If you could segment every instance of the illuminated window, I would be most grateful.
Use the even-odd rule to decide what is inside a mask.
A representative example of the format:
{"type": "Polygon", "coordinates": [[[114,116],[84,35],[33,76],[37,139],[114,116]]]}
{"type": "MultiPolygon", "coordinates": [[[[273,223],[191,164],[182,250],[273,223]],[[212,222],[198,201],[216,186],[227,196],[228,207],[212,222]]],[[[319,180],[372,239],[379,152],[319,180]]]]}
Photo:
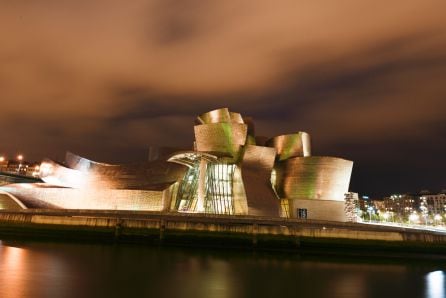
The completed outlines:
{"type": "Polygon", "coordinates": [[[280,216],[285,218],[289,218],[290,217],[289,210],[289,201],[286,199],[281,199],[280,202],[280,216]]]}
{"type": "Polygon", "coordinates": [[[233,180],[235,165],[222,163],[210,163],[208,165],[206,179],[206,192],[205,209],[207,213],[220,214],[234,214],[233,197],[233,180]]]}
{"type": "MultiPolygon", "coordinates": [[[[208,162],[205,167],[204,206],[204,212],[214,214],[234,214],[233,193],[233,179],[235,168],[235,164],[218,163],[208,162]]],[[[193,167],[188,170],[179,186],[175,205],[177,211],[184,212],[197,212],[198,190],[199,185],[198,181],[200,176],[200,162],[198,161],[193,167]]]]}

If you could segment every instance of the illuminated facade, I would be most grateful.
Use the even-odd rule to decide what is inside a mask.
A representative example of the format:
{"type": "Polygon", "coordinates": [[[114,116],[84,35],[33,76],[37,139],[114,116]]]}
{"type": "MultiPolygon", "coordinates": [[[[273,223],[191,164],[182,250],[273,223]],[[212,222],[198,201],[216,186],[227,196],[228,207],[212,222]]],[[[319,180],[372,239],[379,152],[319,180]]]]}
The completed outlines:
{"type": "Polygon", "coordinates": [[[40,178],[46,183],[25,185],[16,184],[1,187],[28,208],[60,208],[138,210],[262,216],[346,221],[344,196],[348,191],[353,162],[339,158],[311,156],[310,136],[303,132],[279,136],[269,139],[256,136],[252,119],[222,108],[200,115],[196,119],[194,128],[195,138],[193,149],[163,154],[157,151],[148,162],[129,165],[114,165],[98,163],[67,152],[64,165],[45,159],[40,166],[40,178]]]}

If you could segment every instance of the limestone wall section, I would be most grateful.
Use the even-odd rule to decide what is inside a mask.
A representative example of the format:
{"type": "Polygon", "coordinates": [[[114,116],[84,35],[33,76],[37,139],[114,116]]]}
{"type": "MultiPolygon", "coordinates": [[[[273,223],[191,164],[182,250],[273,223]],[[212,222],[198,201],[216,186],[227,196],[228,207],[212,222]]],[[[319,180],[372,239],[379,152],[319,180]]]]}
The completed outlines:
{"type": "Polygon", "coordinates": [[[133,213],[116,213],[116,215],[95,213],[83,211],[78,211],[68,215],[51,215],[38,212],[34,214],[30,212],[0,212],[0,230],[2,226],[14,224],[18,227],[25,225],[39,225],[57,226],[63,230],[63,226],[95,229],[104,228],[114,229],[118,227],[127,229],[133,235],[137,235],[140,230],[158,230],[162,233],[179,232],[189,235],[200,232],[221,234],[229,238],[233,235],[244,235],[248,237],[265,236],[279,236],[297,239],[301,237],[314,238],[324,238],[354,240],[386,241],[397,242],[414,242],[446,245],[446,233],[427,231],[420,231],[413,229],[393,227],[373,226],[362,224],[352,224],[316,221],[311,221],[260,219],[252,217],[240,217],[236,219],[218,216],[208,216],[202,217],[155,213],[151,216],[133,213]],[[82,214],[84,215],[72,216],[75,214],[82,214]]]}

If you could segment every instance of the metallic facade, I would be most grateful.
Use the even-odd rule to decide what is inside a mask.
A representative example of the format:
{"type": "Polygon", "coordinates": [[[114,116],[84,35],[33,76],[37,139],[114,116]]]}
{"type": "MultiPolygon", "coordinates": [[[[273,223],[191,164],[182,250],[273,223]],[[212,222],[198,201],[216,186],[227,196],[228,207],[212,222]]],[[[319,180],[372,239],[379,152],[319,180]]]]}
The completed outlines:
{"type": "Polygon", "coordinates": [[[276,150],[273,148],[249,145],[246,146],[241,167],[242,179],[244,184],[246,197],[248,208],[248,213],[252,215],[269,216],[278,216],[279,210],[278,198],[271,185],[271,174],[274,166],[274,162],[276,155],[276,150]]]}
{"type": "Polygon", "coordinates": [[[28,208],[59,209],[81,209],[104,210],[129,210],[152,211],[160,211],[164,210],[164,205],[167,199],[162,191],[132,190],[110,189],[79,189],[59,187],[55,187],[51,185],[39,184],[14,184],[2,187],[3,190],[17,198],[22,204],[28,208]]]}
{"type": "Polygon", "coordinates": [[[197,151],[220,153],[224,153],[227,154],[236,160],[238,159],[240,151],[243,145],[245,145],[247,137],[247,125],[238,123],[228,123],[215,123],[199,125],[194,127],[196,142],[196,147],[197,151]]]}
{"type": "Polygon", "coordinates": [[[276,169],[276,182],[275,187],[280,197],[296,199],[329,200],[344,201],[344,197],[347,192],[351,174],[353,162],[339,158],[327,157],[296,157],[277,164],[276,169]]]}
{"type": "Polygon", "coordinates": [[[25,205],[18,199],[11,194],[4,191],[0,191],[0,210],[20,210],[27,209],[25,205]]]}
{"type": "Polygon", "coordinates": [[[185,171],[184,167],[162,160],[157,160],[149,162],[144,162],[132,164],[116,165],[112,165],[91,161],[71,153],[67,153],[66,160],[63,165],[47,159],[43,161],[40,167],[40,176],[43,181],[49,184],[57,186],[75,188],[99,188],[122,189],[132,189],[155,190],[164,189],[181,179],[185,171]]]}
{"type": "MultiPolygon", "coordinates": [[[[353,162],[338,158],[311,156],[310,136],[305,131],[269,138],[256,136],[253,119],[231,111],[225,107],[202,114],[195,119],[193,150],[150,149],[148,161],[132,164],[115,165],[93,161],[68,152],[64,162],[60,163],[45,159],[40,166],[40,178],[46,183],[12,184],[0,187],[26,208],[60,208],[137,210],[236,215],[250,215],[272,217],[296,217],[314,219],[344,220],[344,196],[348,189],[353,162]]],[[[5,200],[5,206],[15,206],[12,200],[5,200]]]]}
{"type": "Polygon", "coordinates": [[[277,157],[280,161],[295,157],[304,157],[311,156],[311,146],[310,137],[308,133],[302,132],[297,132],[299,133],[283,135],[272,138],[266,142],[266,146],[272,147],[276,149],[277,153],[277,157]]]}

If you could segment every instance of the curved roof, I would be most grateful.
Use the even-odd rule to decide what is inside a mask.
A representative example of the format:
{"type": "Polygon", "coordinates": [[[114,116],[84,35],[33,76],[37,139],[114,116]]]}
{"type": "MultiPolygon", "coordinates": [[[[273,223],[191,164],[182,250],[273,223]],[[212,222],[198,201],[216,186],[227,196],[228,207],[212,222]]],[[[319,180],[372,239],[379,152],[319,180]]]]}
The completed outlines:
{"type": "Polygon", "coordinates": [[[167,161],[183,165],[192,168],[199,160],[215,161],[219,158],[218,157],[209,153],[193,151],[185,151],[181,152],[178,152],[171,156],[167,161]]]}
{"type": "Polygon", "coordinates": [[[78,170],[68,168],[46,158],[40,165],[39,176],[44,182],[52,185],[64,187],[77,188],[81,188],[86,186],[87,181],[86,174],[78,170]]]}
{"type": "Polygon", "coordinates": [[[86,171],[92,167],[108,167],[115,166],[110,164],[97,162],[93,161],[75,154],[71,152],[66,152],[65,159],[65,163],[69,168],[82,171],[86,171]]]}
{"type": "Polygon", "coordinates": [[[11,194],[2,190],[0,190],[0,210],[12,210],[23,209],[27,209],[27,207],[17,198],[11,194]]]}

